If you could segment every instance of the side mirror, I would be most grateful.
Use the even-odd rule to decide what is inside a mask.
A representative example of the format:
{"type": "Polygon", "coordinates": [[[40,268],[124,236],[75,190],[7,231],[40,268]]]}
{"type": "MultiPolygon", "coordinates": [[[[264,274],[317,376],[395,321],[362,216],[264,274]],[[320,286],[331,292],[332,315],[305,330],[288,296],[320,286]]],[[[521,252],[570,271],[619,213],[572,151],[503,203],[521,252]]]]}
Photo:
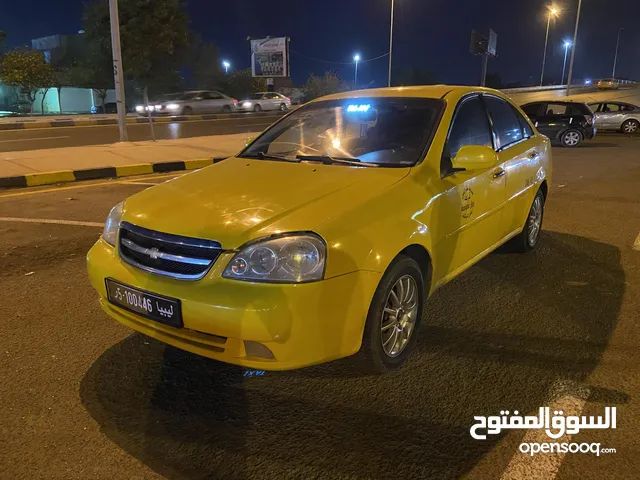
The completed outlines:
{"type": "Polygon", "coordinates": [[[254,138],[255,137],[247,137],[245,140],[245,147],[247,147],[253,142],[254,138]]]}
{"type": "Polygon", "coordinates": [[[461,169],[469,171],[487,169],[495,166],[498,160],[497,154],[493,148],[486,146],[472,145],[468,145],[460,148],[455,157],[451,159],[452,165],[454,169],[461,169]]]}

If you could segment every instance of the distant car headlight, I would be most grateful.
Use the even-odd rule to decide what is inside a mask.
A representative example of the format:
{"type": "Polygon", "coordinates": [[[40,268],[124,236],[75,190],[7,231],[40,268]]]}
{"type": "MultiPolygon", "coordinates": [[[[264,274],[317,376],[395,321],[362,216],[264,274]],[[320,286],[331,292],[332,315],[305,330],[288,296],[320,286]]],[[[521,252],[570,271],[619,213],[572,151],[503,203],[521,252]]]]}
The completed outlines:
{"type": "Polygon", "coordinates": [[[119,228],[123,210],[124,202],[121,202],[112,208],[107,218],[104,229],[102,234],[102,238],[109,244],[115,247],[117,239],[118,230],[119,228]]]}
{"type": "Polygon", "coordinates": [[[161,105],[156,105],[155,108],[156,110],[160,110],[164,107],[161,105]]]}
{"type": "Polygon", "coordinates": [[[166,109],[174,111],[179,109],[181,107],[177,104],[175,103],[171,103],[166,105],[166,109]]]}
{"type": "Polygon", "coordinates": [[[247,107],[251,107],[252,105],[252,103],[248,101],[244,102],[243,102],[242,106],[246,108],[247,107]]]}
{"type": "Polygon", "coordinates": [[[231,260],[223,273],[224,278],[239,280],[278,283],[299,283],[319,280],[323,279],[326,256],[326,247],[324,241],[316,235],[310,233],[289,235],[261,240],[245,245],[231,260]]]}
{"type": "Polygon", "coordinates": [[[144,110],[144,106],[142,105],[137,105],[135,108],[136,111],[139,112],[143,112],[144,110]]]}

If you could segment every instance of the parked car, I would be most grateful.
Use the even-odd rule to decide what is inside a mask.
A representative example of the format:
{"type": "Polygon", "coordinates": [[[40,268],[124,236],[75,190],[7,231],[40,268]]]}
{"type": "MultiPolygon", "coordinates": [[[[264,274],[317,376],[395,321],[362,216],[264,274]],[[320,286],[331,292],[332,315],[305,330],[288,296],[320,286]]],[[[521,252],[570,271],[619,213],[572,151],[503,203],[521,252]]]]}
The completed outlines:
{"type": "MultiPolygon", "coordinates": [[[[218,91],[191,91],[178,94],[167,95],[156,101],[149,103],[148,109],[154,115],[184,115],[214,113],[221,112],[226,113],[230,113],[236,110],[237,100],[226,95],[218,91]]],[[[139,114],[146,115],[144,105],[137,105],[136,110],[139,114]]]]}
{"type": "Polygon", "coordinates": [[[595,126],[600,130],[614,130],[629,134],[635,133],[640,131],[640,107],[631,104],[620,102],[597,102],[588,104],[595,114],[595,126]]]}
{"type": "Polygon", "coordinates": [[[259,92],[253,94],[238,102],[238,111],[252,111],[257,112],[261,111],[276,110],[285,111],[289,109],[291,105],[291,99],[279,93],[273,92],[259,92]]]}
{"type": "Polygon", "coordinates": [[[565,147],[576,147],[584,141],[595,137],[597,130],[594,124],[594,113],[585,103],[561,101],[540,101],[524,104],[521,108],[534,123],[539,132],[553,140],[560,142],[565,147]]]}
{"type": "Polygon", "coordinates": [[[618,89],[620,86],[620,81],[616,79],[612,78],[607,78],[609,79],[602,79],[598,81],[597,86],[598,88],[603,90],[608,89],[618,89]]]}
{"type": "MultiPolygon", "coordinates": [[[[89,278],[105,312],[119,322],[163,342],[206,357],[259,370],[289,370],[361,353],[358,360],[364,369],[385,372],[401,367],[416,344],[426,298],[507,241],[513,251],[528,252],[538,246],[552,170],[550,143],[503,93],[485,87],[440,86],[385,88],[335,94],[309,102],[271,126],[234,157],[135,194],[111,209],[102,235],[87,255],[89,278]]],[[[475,301],[473,295],[457,298],[458,302],[475,301]]]]}
{"type": "Polygon", "coordinates": [[[113,114],[117,113],[117,102],[108,102],[103,105],[95,105],[91,107],[91,114],[113,114]]]}

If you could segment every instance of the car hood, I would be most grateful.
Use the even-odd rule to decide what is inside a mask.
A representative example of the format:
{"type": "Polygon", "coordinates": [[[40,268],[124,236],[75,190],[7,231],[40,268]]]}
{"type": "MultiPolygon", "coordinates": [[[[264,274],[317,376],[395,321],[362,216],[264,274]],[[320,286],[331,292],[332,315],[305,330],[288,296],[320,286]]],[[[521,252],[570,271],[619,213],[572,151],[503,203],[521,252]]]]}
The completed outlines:
{"type": "Polygon", "coordinates": [[[297,231],[311,231],[334,216],[359,206],[408,174],[411,168],[371,168],[230,158],[209,167],[177,178],[146,190],[127,199],[122,219],[139,226],[166,233],[219,241],[225,249],[234,249],[252,239],[279,233],[297,231]]]}

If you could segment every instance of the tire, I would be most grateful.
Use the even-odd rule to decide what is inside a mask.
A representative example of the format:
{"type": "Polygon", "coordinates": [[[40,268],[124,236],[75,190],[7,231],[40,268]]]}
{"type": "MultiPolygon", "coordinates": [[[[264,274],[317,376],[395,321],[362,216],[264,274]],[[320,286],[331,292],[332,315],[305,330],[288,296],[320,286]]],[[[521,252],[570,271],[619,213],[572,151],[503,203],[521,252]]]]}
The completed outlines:
{"type": "Polygon", "coordinates": [[[182,111],[182,115],[191,115],[193,114],[193,110],[192,108],[187,106],[188,107],[184,107],[182,111]]]}
{"type": "Polygon", "coordinates": [[[522,232],[508,242],[507,246],[513,251],[520,253],[525,253],[535,249],[539,242],[540,232],[542,231],[542,227],[544,212],[545,197],[542,191],[538,190],[528,213],[522,232]]]}
{"type": "Polygon", "coordinates": [[[283,104],[280,104],[279,110],[282,111],[286,111],[287,109],[287,108],[286,104],[282,103],[283,104]]]}
{"type": "Polygon", "coordinates": [[[563,132],[560,139],[563,147],[570,148],[574,148],[578,146],[582,143],[583,139],[582,133],[579,130],[571,129],[563,132]]]}
{"type": "Polygon", "coordinates": [[[222,109],[222,112],[225,113],[230,113],[231,111],[231,107],[229,105],[225,105],[222,109]]]}
{"type": "Polygon", "coordinates": [[[638,120],[630,119],[624,122],[621,127],[622,132],[626,134],[631,134],[636,133],[640,131],[640,123],[638,120]]]}
{"type": "Polygon", "coordinates": [[[363,335],[362,346],[359,353],[359,360],[363,370],[375,373],[385,373],[401,367],[407,360],[415,345],[420,325],[425,297],[425,288],[423,276],[417,262],[408,256],[401,255],[392,263],[383,276],[375,292],[367,317],[363,335]],[[407,335],[405,340],[399,336],[401,331],[407,335]],[[395,310],[395,315],[390,314],[388,310],[395,310]],[[402,317],[398,323],[398,311],[402,317]],[[393,298],[405,301],[398,303],[393,298]],[[405,292],[414,291],[410,293],[401,294],[405,292]]]}
{"type": "Polygon", "coordinates": [[[256,113],[261,111],[262,109],[260,105],[258,104],[257,103],[254,107],[253,111],[256,112],[256,113]]]}

